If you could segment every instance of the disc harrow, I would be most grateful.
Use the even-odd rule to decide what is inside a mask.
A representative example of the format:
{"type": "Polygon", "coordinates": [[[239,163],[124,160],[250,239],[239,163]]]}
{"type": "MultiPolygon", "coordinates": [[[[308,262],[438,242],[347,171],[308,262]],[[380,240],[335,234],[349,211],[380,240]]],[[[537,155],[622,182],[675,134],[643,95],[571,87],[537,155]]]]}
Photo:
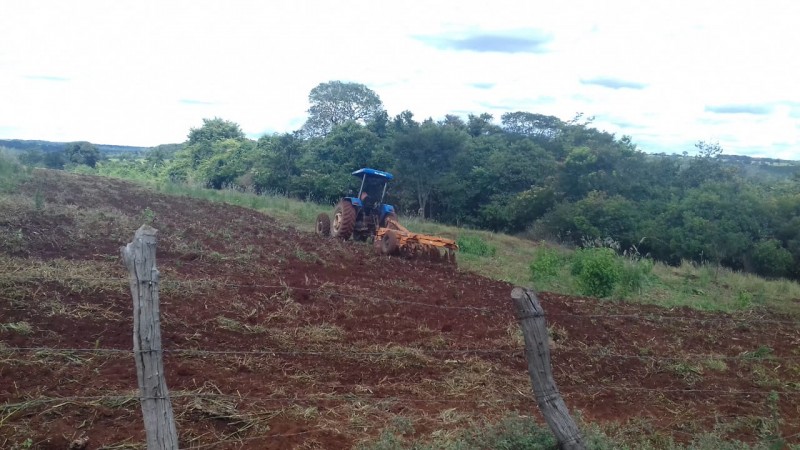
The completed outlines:
{"type": "Polygon", "coordinates": [[[412,232],[400,224],[395,218],[391,217],[386,220],[386,226],[378,228],[375,237],[374,245],[377,252],[383,255],[398,255],[415,259],[425,259],[436,262],[443,262],[455,265],[456,261],[455,254],[459,247],[454,240],[412,232]]]}

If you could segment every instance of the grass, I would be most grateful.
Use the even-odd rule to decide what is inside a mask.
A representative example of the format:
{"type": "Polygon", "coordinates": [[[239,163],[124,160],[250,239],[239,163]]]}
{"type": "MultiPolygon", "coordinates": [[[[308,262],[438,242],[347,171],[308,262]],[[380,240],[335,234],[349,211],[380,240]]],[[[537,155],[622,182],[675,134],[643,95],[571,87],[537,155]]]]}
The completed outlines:
{"type": "Polygon", "coordinates": [[[26,335],[33,333],[34,329],[29,323],[24,321],[20,321],[20,322],[0,323],[0,331],[5,331],[19,334],[26,335]]]}
{"type": "MultiPolygon", "coordinates": [[[[441,433],[433,432],[434,438],[431,442],[423,443],[413,437],[413,425],[398,426],[393,424],[387,427],[377,440],[359,445],[358,450],[388,450],[403,449],[426,450],[477,450],[488,449],[513,450],[518,449],[547,450],[558,448],[555,438],[548,429],[529,416],[511,415],[497,422],[474,427],[465,431],[441,433]]],[[[603,428],[580,421],[585,447],[590,450],[632,449],[653,450],[657,449],[672,450],[768,450],[784,448],[796,450],[797,446],[784,446],[782,441],[776,438],[767,430],[760,442],[751,445],[721,438],[720,434],[726,431],[722,429],[715,432],[699,434],[686,444],[676,442],[670,437],[662,435],[644,420],[634,423],[603,428]]],[[[758,419],[771,420],[766,418],[753,418],[755,425],[761,424],[758,419]]],[[[772,424],[760,425],[769,428],[772,424]]]]}
{"type": "Polygon", "coordinates": [[[0,193],[12,192],[18,184],[27,179],[30,175],[30,170],[22,166],[15,157],[5,151],[0,151],[0,193]]]}

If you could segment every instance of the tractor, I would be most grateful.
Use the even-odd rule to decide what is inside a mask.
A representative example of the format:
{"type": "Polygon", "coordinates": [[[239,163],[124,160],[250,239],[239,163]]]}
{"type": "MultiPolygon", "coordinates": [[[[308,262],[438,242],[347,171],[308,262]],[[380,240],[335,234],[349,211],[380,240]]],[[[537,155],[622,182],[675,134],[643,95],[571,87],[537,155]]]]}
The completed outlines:
{"type": "Polygon", "coordinates": [[[316,221],[316,233],[321,236],[331,236],[344,240],[352,238],[361,241],[372,239],[375,251],[383,255],[424,256],[434,260],[445,260],[455,264],[455,252],[458,248],[454,240],[413,233],[400,224],[393,206],[384,202],[389,182],[395,177],[387,172],[369,168],[363,168],[352,172],[353,176],[360,178],[360,187],[356,197],[343,197],[335,206],[332,221],[327,213],[319,214],[316,221]]]}

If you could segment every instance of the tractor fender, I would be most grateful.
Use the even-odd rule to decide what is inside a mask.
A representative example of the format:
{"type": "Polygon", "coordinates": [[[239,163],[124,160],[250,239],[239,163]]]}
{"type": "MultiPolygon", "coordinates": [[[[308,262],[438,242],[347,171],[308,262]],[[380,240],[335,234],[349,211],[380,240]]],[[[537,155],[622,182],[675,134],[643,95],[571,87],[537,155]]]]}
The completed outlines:
{"type": "Polygon", "coordinates": [[[395,213],[395,209],[392,205],[384,204],[381,206],[380,217],[382,219],[387,215],[391,213],[395,213]]]}
{"type": "Polygon", "coordinates": [[[343,199],[349,201],[353,204],[352,205],[358,208],[362,208],[363,207],[363,203],[362,202],[359,198],[355,197],[346,197],[343,199]]]}

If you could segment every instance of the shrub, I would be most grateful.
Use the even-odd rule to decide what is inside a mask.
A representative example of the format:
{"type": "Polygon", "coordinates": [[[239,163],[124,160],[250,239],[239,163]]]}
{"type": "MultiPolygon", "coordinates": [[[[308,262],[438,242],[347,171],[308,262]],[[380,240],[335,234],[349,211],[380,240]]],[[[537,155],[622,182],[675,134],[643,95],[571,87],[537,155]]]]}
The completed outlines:
{"type": "Polygon", "coordinates": [[[20,181],[21,181],[27,176],[27,172],[22,167],[14,157],[3,152],[0,152],[0,192],[12,191],[20,181]]]}
{"type": "Polygon", "coordinates": [[[751,254],[751,259],[756,272],[760,275],[770,277],[783,277],[788,275],[793,265],[793,259],[792,255],[788,250],[781,246],[780,242],[774,239],[770,239],[758,243],[754,247],[751,254]]]}
{"type": "Polygon", "coordinates": [[[572,273],[576,278],[579,291],[583,294],[601,298],[610,296],[622,276],[622,261],[611,248],[589,248],[579,250],[573,255],[572,273]]]}
{"type": "Polygon", "coordinates": [[[458,238],[457,243],[461,252],[477,256],[494,256],[496,253],[496,247],[489,244],[479,236],[475,235],[467,235],[458,238]]]}
{"type": "Polygon", "coordinates": [[[563,257],[555,250],[542,246],[536,249],[533,262],[530,264],[531,278],[534,282],[547,280],[557,275],[565,262],[563,257]]]}
{"type": "Polygon", "coordinates": [[[479,449],[501,449],[505,450],[524,449],[549,449],[556,448],[557,443],[550,430],[536,423],[532,418],[518,417],[508,417],[497,424],[482,429],[478,429],[466,434],[462,439],[458,448],[479,449]]]}

